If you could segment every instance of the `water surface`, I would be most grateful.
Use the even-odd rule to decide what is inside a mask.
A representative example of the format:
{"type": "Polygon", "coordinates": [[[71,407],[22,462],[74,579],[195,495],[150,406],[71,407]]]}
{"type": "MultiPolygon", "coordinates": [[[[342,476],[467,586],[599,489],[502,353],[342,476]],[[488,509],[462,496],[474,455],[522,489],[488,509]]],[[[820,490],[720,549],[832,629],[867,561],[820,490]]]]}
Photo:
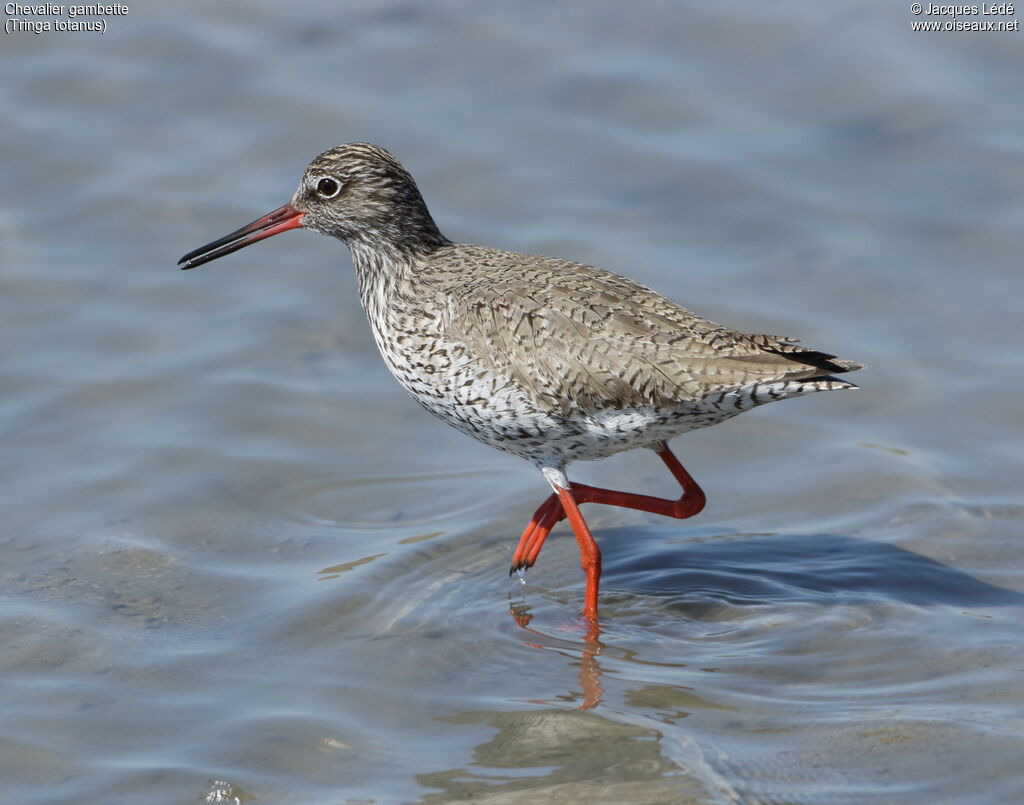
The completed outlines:
{"type": "MultiPolygon", "coordinates": [[[[894,3],[780,4],[757,10],[601,3],[277,4],[134,4],[102,34],[20,34],[4,37],[0,309],[0,473],[0,785],[5,803],[537,803],[852,803],[1009,802],[1024,799],[1020,626],[1024,597],[1020,441],[1024,107],[1014,101],[1024,77],[1023,34],[911,34],[909,10],[894,3]],[[342,245],[294,232],[185,275],[174,268],[178,256],[286,202],[311,156],[351,139],[384,143],[414,172],[442,228],[451,238],[590,262],[627,273],[709,317],[753,332],[784,333],[867,364],[858,393],[812,396],[765,408],[673,444],[710,497],[706,511],[687,523],[595,506],[587,514],[606,557],[600,633],[577,620],[583,589],[574,540],[562,524],[524,585],[506,575],[518,534],[547,492],[537,471],[443,427],[403,394],[376,356],[342,245]]],[[[573,469],[579,481],[669,495],[674,485],[654,456],[636,453],[573,469]]]]}

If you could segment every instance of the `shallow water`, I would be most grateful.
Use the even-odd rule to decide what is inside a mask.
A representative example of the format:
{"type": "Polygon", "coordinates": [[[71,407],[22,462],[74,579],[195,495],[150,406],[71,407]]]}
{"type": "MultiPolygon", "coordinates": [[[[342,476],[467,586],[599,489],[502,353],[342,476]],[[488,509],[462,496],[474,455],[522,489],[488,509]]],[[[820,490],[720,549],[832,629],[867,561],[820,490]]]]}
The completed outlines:
{"type": "MultiPolygon", "coordinates": [[[[0,553],[0,786],[3,802],[592,803],[806,803],[1009,802],[1024,799],[1020,626],[1024,597],[1020,441],[1024,107],[1015,102],[1024,73],[1023,33],[910,33],[910,11],[896,3],[777,4],[756,11],[606,3],[520,4],[282,4],[135,4],[105,32],[4,36],[0,309],[2,462],[0,553]],[[177,257],[285,202],[312,155],[347,140],[381,141],[414,172],[443,230],[454,239],[583,260],[630,274],[707,316],[750,331],[787,333],[867,365],[860,393],[809,395],[679,439],[673,446],[710,496],[707,510],[690,522],[595,506],[586,513],[606,556],[600,632],[578,620],[583,590],[575,544],[563,523],[522,585],[506,573],[520,529],[547,492],[538,472],[441,426],[398,389],[375,353],[343,246],[307,233],[290,234],[183,275],[177,257]]],[[[669,495],[673,485],[654,456],[636,453],[573,469],[580,481],[669,495]]]]}

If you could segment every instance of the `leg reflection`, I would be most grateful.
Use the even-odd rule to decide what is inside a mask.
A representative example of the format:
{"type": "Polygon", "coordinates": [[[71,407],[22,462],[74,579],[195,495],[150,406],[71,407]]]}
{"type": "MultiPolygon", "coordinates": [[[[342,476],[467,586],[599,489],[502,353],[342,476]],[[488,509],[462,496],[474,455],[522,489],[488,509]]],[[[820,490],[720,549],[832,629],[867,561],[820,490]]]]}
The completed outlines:
{"type": "MultiPolygon", "coordinates": [[[[594,707],[599,704],[604,693],[600,683],[601,668],[597,658],[604,645],[599,640],[601,629],[596,619],[583,618],[580,623],[583,633],[578,680],[582,696],[577,709],[586,710],[594,707]]],[[[527,641],[527,645],[537,649],[552,650],[564,653],[565,646],[556,645],[551,637],[530,626],[533,617],[526,605],[513,605],[510,609],[510,614],[517,625],[525,631],[540,638],[542,642],[527,641]]]]}

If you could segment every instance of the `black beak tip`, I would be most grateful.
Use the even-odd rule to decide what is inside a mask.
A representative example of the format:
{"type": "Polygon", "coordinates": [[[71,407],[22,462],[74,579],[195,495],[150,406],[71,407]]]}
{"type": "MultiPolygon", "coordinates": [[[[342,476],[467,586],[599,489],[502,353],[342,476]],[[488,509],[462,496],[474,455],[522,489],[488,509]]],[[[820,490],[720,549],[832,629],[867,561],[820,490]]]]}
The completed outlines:
{"type": "Polygon", "coordinates": [[[300,227],[303,213],[295,208],[289,203],[229,234],[185,254],[177,263],[183,271],[194,268],[236,251],[249,245],[284,231],[300,227]]]}

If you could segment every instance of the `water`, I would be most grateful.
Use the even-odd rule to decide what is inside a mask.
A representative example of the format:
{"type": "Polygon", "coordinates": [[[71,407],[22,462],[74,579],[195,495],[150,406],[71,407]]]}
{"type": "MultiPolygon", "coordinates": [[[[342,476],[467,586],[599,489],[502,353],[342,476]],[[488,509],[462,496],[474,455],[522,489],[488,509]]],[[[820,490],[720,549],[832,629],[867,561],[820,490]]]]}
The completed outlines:
{"type": "MultiPolygon", "coordinates": [[[[0,364],[0,504],[0,787],[4,803],[620,803],[852,803],[1009,802],[1024,799],[1020,612],[1024,603],[1020,438],[1024,108],[1016,101],[1024,71],[1021,33],[911,34],[909,9],[894,3],[777,4],[756,10],[657,3],[305,4],[134,4],[103,33],[19,34],[3,37],[0,364]],[[601,506],[587,511],[606,558],[600,633],[577,620],[583,589],[574,542],[562,524],[523,584],[506,574],[518,533],[547,491],[536,471],[439,425],[400,391],[375,354],[343,247],[308,233],[291,233],[184,275],[173,266],[180,255],[284,203],[312,155],[345,140],[381,141],[413,170],[443,230],[454,239],[583,260],[627,273],[714,319],[752,331],[787,333],[866,364],[859,393],[816,395],[767,407],[673,444],[710,498],[706,511],[687,523],[601,506]]],[[[669,495],[674,485],[654,456],[637,453],[574,469],[578,481],[669,495]]]]}

